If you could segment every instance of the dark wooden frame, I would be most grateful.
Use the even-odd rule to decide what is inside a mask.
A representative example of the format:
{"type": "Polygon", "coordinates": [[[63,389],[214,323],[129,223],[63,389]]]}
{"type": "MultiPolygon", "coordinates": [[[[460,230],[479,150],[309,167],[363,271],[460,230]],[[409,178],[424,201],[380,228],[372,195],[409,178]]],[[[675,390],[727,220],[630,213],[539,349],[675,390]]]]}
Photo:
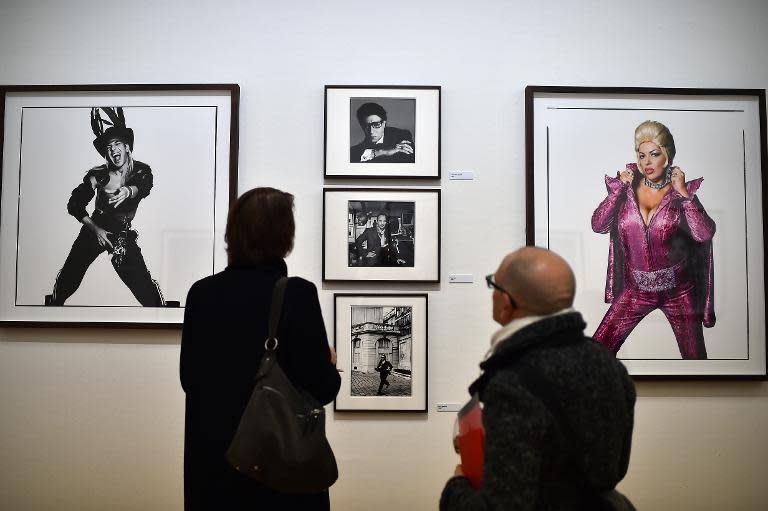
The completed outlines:
{"type": "MultiPolygon", "coordinates": [[[[525,87],[526,185],[526,245],[535,245],[535,233],[534,184],[535,180],[534,141],[534,101],[537,95],[544,94],[625,96],[629,95],[648,96],[674,95],[699,96],[723,96],[751,98],[758,100],[760,139],[760,164],[763,187],[762,200],[763,252],[768,254],[768,196],[765,192],[765,184],[768,177],[768,146],[766,136],[766,89],[716,89],[680,88],[609,87],[536,86],[535,86],[531,85],[525,87]]],[[[632,375],[635,380],[768,380],[768,370],[763,374],[690,374],[668,375],[632,375]]],[[[764,290],[768,288],[768,267],[764,260],[764,290]]],[[[765,317],[768,318],[768,300],[765,300],[765,317]]],[[[768,368],[768,349],[766,349],[766,368],[768,368]]]]}
{"type": "MultiPolygon", "coordinates": [[[[102,92],[175,92],[179,91],[194,92],[228,92],[230,97],[229,182],[229,203],[232,204],[237,198],[239,138],[239,118],[240,88],[238,84],[209,84],[127,84],[59,85],[0,85],[0,137],[0,207],[2,198],[5,110],[6,98],[9,93],[35,92],[39,93],[102,92]]],[[[0,327],[32,327],[77,328],[87,327],[96,328],[122,328],[180,329],[183,322],[166,322],[162,323],[144,322],[98,322],[26,321],[0,320],[0,327]]]]}
{"type": "Polygon", "coordinates": [[[429,348],[428,344],[429,334],[429,298],[427,293],[334,293],[334,347],[336,350],[339,337],[337,329],[338,299],[342,297],[378,297],[389,298],[394,297],[417,298],[424,298],[425,306],[425,320],[424,373],[424,407],[421,409],[391,410],[377,409],[339,409],[337,406],[337,400],[334,398],[334,412],[345,413],[358,413],[365,412],[388,413],[427,413],[429,404],[429,387],[428,383],[429,363],[429,348]]]}
{"type": "Polygon", "coordinates": [[[441,176],[441,86],[413,85],[326,85],[324,89],[324,120],[323,155],[324,177],[331,179],[367,179],[436,180],[440,180],[441,176]],[[429,175],[387,175],[351,174],[337,174],[329,173],[327,157],[328,121],[328,89],[369,89],[373,90],[377,89],[400,90],[436,90],[438,95],[437,144],[437,174],[433,176],[429,175]]]}
{"type": "Polygon", "coordinates": [[[359,188],[337,187],[325,187],[323,191],[322,242],[322,278],[323,282],[357,282],[380,283],[439,283],[441,278],[441,189],[437,188],[359,188]],[[437,275],[436,279],[417,280],[399,279],[330,279],[326,277],[326,239],[325,235],[326,221],[326,196],[328,192],[403,192],[436,193],[437,197],[437,259],[436,263],[437,267],[437,275]]]}

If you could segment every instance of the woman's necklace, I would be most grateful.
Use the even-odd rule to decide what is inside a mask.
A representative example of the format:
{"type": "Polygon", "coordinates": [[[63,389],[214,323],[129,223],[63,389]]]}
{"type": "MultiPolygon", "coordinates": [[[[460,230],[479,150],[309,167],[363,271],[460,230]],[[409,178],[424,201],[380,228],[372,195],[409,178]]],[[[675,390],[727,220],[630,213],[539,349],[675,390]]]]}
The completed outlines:
{"type": "Polygon", "coordinates": [[[646,177],[644,177],[644,182],[647,187],[658,190],[664,187],[671,182],[671,173],[669,168],[666,168],[664,175],[664,180],[660,183],[656,183],[650,180],[646,177]]]}

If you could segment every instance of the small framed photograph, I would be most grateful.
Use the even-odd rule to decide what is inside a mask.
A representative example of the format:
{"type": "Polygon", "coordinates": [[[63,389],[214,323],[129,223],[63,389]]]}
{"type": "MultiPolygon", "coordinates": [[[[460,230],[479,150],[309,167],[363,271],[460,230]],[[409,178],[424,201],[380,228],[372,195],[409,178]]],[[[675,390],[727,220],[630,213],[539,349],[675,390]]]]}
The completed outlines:
{"type": "Polygon", "coordinates": [[[440,179],[440,86],[354,86],[326,85],[325,90],[325,177],[384,178],[419,178],[440,179]]]}
{"type": "Polygon", "coordinates": [[[427,401],[428,311],[428,298],[426,294],[354,294],[336,293],[334,297],[334,336],[337,355],[337,367],[341,368],[341,388],[334,403],[334,411],[405,411],[426,412],[427,401]]]}
{"type": "Polygon", "coordinates": [[[765,90],[545,87],[526,87],[527,243],[550,248],[563,256],[573,265],[579,285],[575,306],[584,314],[588,334],[612,351],[637,378],[766,379],[765,225],[766,141],[765,90]]]}
{"type": "Polygon", "coordinates": [[[188,85],[0,86],[0,112],[3,118],[2,145],[2,193],[0,200],[0,324],[7,326],[78,326],[177,327],[182,323],[187,292],[192,283],[227,266],[223,235],[228,209],[237,192],[237,168],[239,87],[235,84],[192,84],[188,85]]]}
{"type": "Polygon", "coordinates": [[[338,188],[325,188],[324,193],[323,244],[323,281],[440,282],[440,189],[338,188]]]}

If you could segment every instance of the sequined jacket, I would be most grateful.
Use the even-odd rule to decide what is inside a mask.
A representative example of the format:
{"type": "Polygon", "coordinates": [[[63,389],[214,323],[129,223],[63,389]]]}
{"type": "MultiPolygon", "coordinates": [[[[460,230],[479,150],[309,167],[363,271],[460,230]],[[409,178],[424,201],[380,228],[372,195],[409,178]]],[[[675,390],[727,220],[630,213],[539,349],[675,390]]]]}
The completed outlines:
{"type": "MultiPolygon", "coordinates": [[[[605,292],[605,301],[611,303],[618,297],[626,286],[632,270],[637,270],[649,274],[684,265],[688,275],[694,280],[697,297],[697,310],[702,312],[702,326],[711,327],[715,324],[712,238],[716,229],[715,223],[707,214],[696,195],[703,179],[699,178],[685,183],[690,198],[685,198],[670,186],[647,226],[641,215],[634,188],[623,183],[620,179],[606,176],[605,181],[608,194],[592,215],[592,230],[597,233],[610,233],[608,264],[605,292]]],[[[628,164],[627,168],[638,174],[636,164],[628,164]]]]}

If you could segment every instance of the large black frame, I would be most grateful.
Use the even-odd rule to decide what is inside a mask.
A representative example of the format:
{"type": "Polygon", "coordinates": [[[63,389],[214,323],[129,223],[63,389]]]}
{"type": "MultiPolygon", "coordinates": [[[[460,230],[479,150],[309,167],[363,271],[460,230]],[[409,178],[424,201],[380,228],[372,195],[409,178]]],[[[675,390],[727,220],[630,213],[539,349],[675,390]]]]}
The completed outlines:
{"type": "MultiPolygon", "coordinates": [[[[226,166],[228,170],[228,177],[221,176],[221,180],[228,186],[227,197],[227,208],[237,197],[239,136],[239,115],[240,89],[238,84],[205,84],[118,84],[66,85],[0,85],[0,118],[4,119],[0,127],[0,155],[4,155],[6,150],[5,135],[6,103],[9,95],[29,93],[55,97],[68,97],[79,94],[109,96],[110,94],[127,96],[154,93],[158,96],[168,95],[169,99],[178,94],[188,94],[192,96],[229,96],[222,104],[228,105],[229,124],[228,159],[226,166]]],[[[172,316],[152,313],[147,314],[148,321],[126,321],[120,319],[120,311],[116,309],[115,320],[95,321],[66,320],[66,314],[58,314],[52,319],[18,320],[0,316],[0,326],[7,327],[83,327],[126,328],[181,328],[183,308],[179,308],[172,316]]],[[[2,204],[3,168],[4,158],[0,158],[0,209],[7,206],[2,204]]],[[[212,183],[211,191],[215,195],[216,183],[212,183]]],[[[77,309],[86,309],[92,306],[82,306],[77,309]]],[[[70,307],[59,307],[65,311],[70,307]]]]}
{"type": "MultiPolygon", "coordinates": [[[[752,211],[753,216],[759,214],[762,221],[762,229],[752,226],[751,231],[757,235],[762,234],[762,253],[768,248],[768,225],[766,221],[768,198],[765,193],[765,183],[768,178],[768,151],[766,141],[766,95],[764,89],[715,89],[615,87],[526,86],[525,92],[526,178],[526,245],[540,244],[543,239],[549,244],[551,231],[559,226],[550,225],[550,195],[553,187],[557,187],[557,180],[551,181],[552,174],[550,151],[556,151],[550,140],[550,125],[545,129],[537,124],[535,111],[556,110],[591,110],[574,102],[570,106],[564,101],[589,99],[602,100],[649,100],[649,108],[625,108],[607,103],[608,107],[590,109],[609,111],[649,110],[667,112],[720,112],[716,107],[707,111],[703,105],[700,110],[695,107],[696,101],[743,101],[757,105],[748,111],[755,111],[756,118],[751,118],[751,126],[758,126],[741,137],[759,138],[757,156],[760,160],[752,166],[761,179],[761,198],[751,203],[752,209],[762,208],[760,212],[752,211]],[[683,108],[650,108],[651,101],[670,100],[688,101],[683,108]],[[545,102],[554,99],[564,99],[562,107],[545,102]],[[534,201],[545,196],[544,207],[534,201]],[[542,239],[537,239],[537,233],[547,233],[542,239]],[[537,211],[544,219],[537,219],[537,211]],[[539,101],[546,106],[537,107],[539,101]]],[[[736,360],[732,368],[706,365],[709,360],[702,361],[705,365],[666,369],[660,359],[629,359],[625,361],[635,379],[706,379],[767,380],[768,354],[763,361],[758,355],[748,364],[740,365],[736,360]],[[638,360],[649,365],[632,366],[638,360]]],[[[766,352],[766,340],[757,338],[754,329],[751,334],[747,324],[747,354],[750,346],[756,346],[766,352]]],[[[768,284],[768,272],[763,262],[762,294],[764,307],[758,307],[757,316],[768,317],[764,294],[768,284]]],[[[748,230],[747,219],[749,212],[744,211],[744,233],[748,230]]],[[[746,171],[748,155],[745,148],[744,157],[746,171]]],[[[724,105],[722,112],[739,112],[742,110],[726,110],[724,105]]],[[[752,251],[759,249],[756,241],[752,251]]],[[[748,195],[745,187],[745,204],[748,195]]],[[[746,274],[750,274],[748,265],[746,274]]]]}

